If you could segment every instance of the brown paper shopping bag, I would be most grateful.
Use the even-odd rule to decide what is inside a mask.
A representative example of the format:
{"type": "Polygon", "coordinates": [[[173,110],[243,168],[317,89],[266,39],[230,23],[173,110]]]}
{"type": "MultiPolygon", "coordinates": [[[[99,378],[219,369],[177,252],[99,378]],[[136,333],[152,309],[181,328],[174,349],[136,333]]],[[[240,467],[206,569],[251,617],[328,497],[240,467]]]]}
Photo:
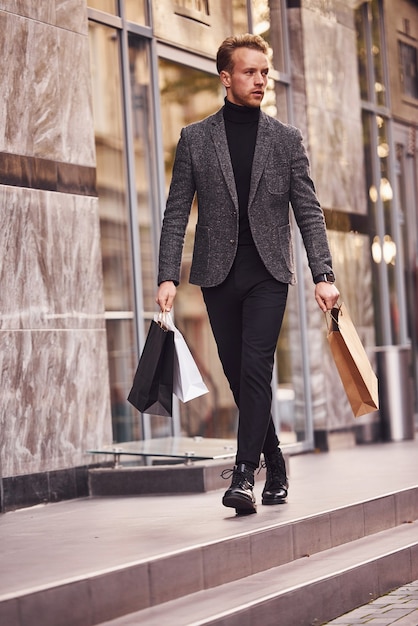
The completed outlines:
{"type": "Polygon", "coordinates": [[[359,417],[379,409],[378,388],[378,381],[367,355],[346,307],[344,303],[329,312],[330,320],[327,337],[335,363],[355,417],[359,417]]]}

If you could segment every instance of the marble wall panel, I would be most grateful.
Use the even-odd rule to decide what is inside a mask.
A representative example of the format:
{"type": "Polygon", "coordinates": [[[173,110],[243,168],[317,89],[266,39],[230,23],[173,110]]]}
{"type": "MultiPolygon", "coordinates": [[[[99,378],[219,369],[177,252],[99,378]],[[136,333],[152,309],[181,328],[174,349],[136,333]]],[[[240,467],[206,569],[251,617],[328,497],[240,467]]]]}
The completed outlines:
{"type": "Polygon", "coordinates": [[[6,13],[0,13],[0,23],[2,43],[2,58],[7,60],[3,65],[4,70],[1,74],[0,87],[3,95],[1,108],[3,120],[0,136],[0,149],[12,153],[40,156],[60,160],[62,144],[60,126],[57,122],[57,113],[60,107],[58,84],[57,80],[58,70],[57,37],[55,28],[33,20],[29,20],[6,13]]]}
{"type": "Polygon", "coordinates": [[[87,4],[86,0],[55,0],[56,12],[56,25],[61,28],[86,35],[88,30],[87,9],[87,4]]]}
{"type": "Polygon", "coordinates": [[[95,165],[95,151],[91,77],[89,59],[89,45],[87,36],[84,37],[62,29],[58,33],[58,73],[60,101],[59,119],[56,120],[61,129],[62,137],[62,151],[61,160],[67,162],[90,166],[95,165]]]}
{"type": "Polygon", "coordinates": [[[310,156],[313,177],[321,202],[325,208],[364,214],[367,210],[363,166],[363,152],[360,97],[357,70],[356,40],[352,11],[337,0],[324,1],[310,0],[305,3],[306,8],[302,12],[304,51],[304,68],[306,89],[310,156]]]}
{"type": "Polygon", "coordinates": [[[87,33],[87,5],[86,0],[0,0],[0,9],[10,13],[38,21],[83,34],[87,33]]]}
{"type": "Polygon", "coordinates": [[[62,469],[86,464],[90,457],[85,454],[86,449],[112,442],[106,340],[105,330],[24,331],[0,331],[0,368],[2,395],[0,413],[0,455],[3,477],[62,469]]]}
{"type": "Polygon", "coordinates": [[[0,247],[4,252],[0,257],[0,329],[104,328],[104,306],[98,210],[96,198],[62,194],[12,187],[0,186],[0,247]]]}
{"type": "MultiPolygon", "coordinates": [[[[82,35],[48,24],[0,11],[0,49],[3,70],[0,76],[0,88],[3,96],[0,103],[0,151],[39,157],[82,165],[95,166],[95,157],[88,40],[87,34],[82,35]]],[[[70,4],[81,5],[75,2],[62,3],[59,13],[61,21],[65,24],[64,14],[70,4]]],[[[86,17],[83,12],[83,19],[76,20],[81,24],[86,17]]]]}
{"type": "Polygon", "coordinates": [[[0,0],[0,9],[8,12],[42,22],[47,23],[55,23],[56,0],[0,0]]]}

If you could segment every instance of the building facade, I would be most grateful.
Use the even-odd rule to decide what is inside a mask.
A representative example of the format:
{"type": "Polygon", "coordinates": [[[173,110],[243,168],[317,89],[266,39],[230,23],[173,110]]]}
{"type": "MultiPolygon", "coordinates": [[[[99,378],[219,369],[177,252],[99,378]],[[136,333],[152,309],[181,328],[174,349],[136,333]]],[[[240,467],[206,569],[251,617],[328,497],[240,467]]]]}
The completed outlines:
{"type": "MultiPolygon", "coordinates": [[[[302,129],[319,198],[324,209],[339,289],[374,365],[388,347],[407,354],[411,420],[416,412],[417,380],[417,245],[418,3],[414,0],[159,0],[0,0],[0,49],[2,53],[0,135],[0,236],[2,243],[0,305],[0,468],[2,509],[85,494],[87,467],[98,459],[87,452],[113,442],[163,438],[171,435],[235,438],[237,416],[231,394],[222,373],[199,289],[187,283],[197,211],[193,205],[186,236],[182,276],[175,308],[176,323],[185,336],[211,393],[185,404],[175,403],[173,418],[139,414],[126,400],[149,324],[154,315],[159,234],[176,146],[182,126],[211,114],[224,103],[214,59],[219,43],[230,34],[252,32],[263,35],[270,45],[271,72],[263,109],[269,114],[302,129]]],[[[299,235],[294,227],[298,284],[292,290],[279,343],[273,382],[273,415],[283,444],[295,452],[375,441],[382,435],[379,411],[354,421],[326,342],[327,322],[314,301],[312,281],[299,235]]]]}

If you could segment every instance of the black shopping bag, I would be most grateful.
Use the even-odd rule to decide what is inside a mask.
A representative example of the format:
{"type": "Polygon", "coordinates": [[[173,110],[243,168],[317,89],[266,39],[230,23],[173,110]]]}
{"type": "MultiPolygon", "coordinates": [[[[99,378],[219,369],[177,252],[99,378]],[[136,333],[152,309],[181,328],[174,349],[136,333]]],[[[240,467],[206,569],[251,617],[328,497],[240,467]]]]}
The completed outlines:
{"type": "Polygon", "coordinates": [[[138,365],[131,390],[128,396],[128,401],[140,411],[157,415],[172,416],[173,373],[174,359],[174,333],[153,320],[151,323],[147,337],[138,365]]]}

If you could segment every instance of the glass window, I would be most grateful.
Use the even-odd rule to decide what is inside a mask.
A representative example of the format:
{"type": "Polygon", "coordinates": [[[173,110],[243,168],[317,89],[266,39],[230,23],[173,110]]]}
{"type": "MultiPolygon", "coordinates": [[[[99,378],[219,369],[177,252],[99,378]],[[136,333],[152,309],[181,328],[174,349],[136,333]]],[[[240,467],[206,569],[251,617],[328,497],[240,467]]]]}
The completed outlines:
{"type": "Polygon", "coordinates": [[[129,43],[129,60],[131,95],[131,104],[133,131],[133,143],[135,166],[135,177],[136,197],[142,276],[143,304],[145,311],[150,312],[155,311],[156,269],[156,263],[153,232],[153,210],[157,205],[156,198],[156,184],[153,173],[155,164],[152,111],[152,97],[149,49],[148,42],[137,36],[130,34],[128,39],[129,43]]]}
{"type": "MultiPolygon", "coordinates": [[[[303,358],[301,346],[301,336],[298,294],[296,289],[290,288],[284,317],[276,351],[276,369],[277,383],[275,400],[277,409],[278,423],[275,423],[279,439],[282,444],[291,444],[303,441],[307,438],[306,427],[306,416],[305,393],[303,366],[303,358]]],[[[273,420],[275,413],[273,405],[273,420]]]]}
{"type": "Polygon", "coordinates": [[[133,22],[143,25],[147,25],[149,23],[146,8],[146,0],[125,0],[125,11],[127,20],[133,22]]]}
{"type": "Polygon", "coordinates": [[[116,30],[97,23],[91,23],[89,33],[97,164],[97,186],[99,203],[105,308],[111,390],[111,399],[114,441],[140,439],[139,422],[134,410],[126,401],[137,358],[135,349],[136,337],[134,325],[134,303],[130,231],[125,160],[125,148],[119,49],[119,34],[116,30]]]}
{"type": "Polygon", "coordinates": [[[369,66],[368,61],[368,50],[366,38],[364,14],[364,9],[355,12],[356,29],[357,37],[357,55],[358,63],[359,81],[361,98],[366,101],[370,100],[369,89],[369,74],[368,70],[369,66]]]}
{"type": "MultiPolygon", "coordinates": [[[[271,65],[275,70],[282,72],[286,72],[288,63],[285,53],[285,41],[286,35],[284,31],[285,25],[283,21],[281,0],[254,0],[251,5],[252,9],[252,16],[254,33],[262,36],[267,42],[269,46],[269,57],[271,65]]],[[[289,121],[288,106],[288,85],[278,81],[270,76],[263,101],[262,108],[266,113],[283,121],[289,121]]]]}
{"type": "Polygon", "coordinates": [[[370,243],[373,278],[372,283],[375,307],[375,315],[376,343],[380,345],[401,343],[404,339],[404,292],[403,279],[402,236],[400,226],[399,199],[394,196],[396,185],[394,165],[396,161],[390,132],[391,120],[381,107],[387,105],[384,64],[386,63],[383,39],[383,6],[381,0],[373,0],[356,10],[356,22],[358,42],[360,85],[363,85],[366,77],[371,90],[368,94],[362,87],[362,96],[367,98],[368,103],[362,113],[364,140],[364,150],[370,222],[370,243]]]}
{"type": "Polygon", "coordinates": [[[418,52],[416,47],[400,41],[399,44],[399,51],[400,73],[401,81],[404,94],[413,98],[418,99],[418,52]]]}
{"type": "Polygon", "coordinates": [[[383,69],[383,50],[381,38],[381,25],[382,23],[380,17],[380,0],[372,0],[369,7],[368,7],[371,12],[371,51],[373,63],[374,75],[374,80],[375,100],[378,105],[386,106],[386,88],[383,69]]]}
{"type": "Polygon", "coordinates": [[[117,0],[87,0],[87,6],[90,8],[102,11],[113,15],[117,15],[117,0]]]}
{"type": "MultiPolygon", "coordinates": [[[[187,230],[183,257],[181,283],[178,289],[175,306],[175,314],[176,324],[185,337],[205,381],[211,392],[186,404],[180,404],[181,430],[186,435],[228,438],[236,435],[236,407],[220,364],[200,289],[188,283],[194,239],[194,232],[197,216],[197,207],[193,206],[187,230]]],[[[167,192],[170,184],[175,151],[182,127],[202,119],[218,110],[223,104],[223,93],[219,77],[169,61],[160,59],[159,66],[160,89],[167,192]]]]}
{"type": "Polygon", "coordinates": [[[244,33],[248,32],[248,21],[247,4],[247,0],[233,0],[232,22],[233,30],[232,34],[237,34],[244,33]]]}
{"type": "Polygon", "coordinates": [[[382,41],[382,12],[380,0],[373,0],[362,5],[356,12],[355,17],[356,21],[358,64],[361,96],[363,100],[369,101],[381,106],[386,106],[386,88],[383,61],[384,52],[382,41]]]}
{"type": "Polygon", "coordinates": [[[285,37],[282,16],[282,0],[254,0],[251,4],[252,9],[253,27],[254,33],[262,36],[268,42],[270,49],[270,58],[273,68],[282,72],[286,71],[286,63],[284,47],[285,37]]]}

